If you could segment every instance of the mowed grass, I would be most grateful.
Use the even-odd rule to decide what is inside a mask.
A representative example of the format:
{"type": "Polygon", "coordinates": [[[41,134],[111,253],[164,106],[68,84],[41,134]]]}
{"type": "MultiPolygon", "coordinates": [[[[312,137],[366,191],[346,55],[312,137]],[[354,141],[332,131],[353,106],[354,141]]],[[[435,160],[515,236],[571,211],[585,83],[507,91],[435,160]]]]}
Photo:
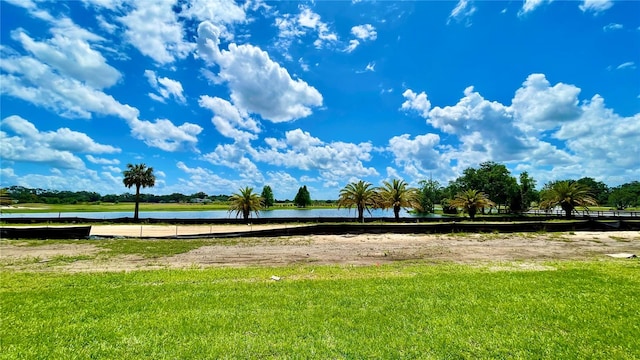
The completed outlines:
{"type": "Polygon", "coordinates": [[[490,265],[471,265],[404,263],[381,266],[257,267],[229,269],[139,271],[114,273],[55,273],[1,272],[0,298],[2,306],[0,334],[0,359],[52,358],[79,359],[93,358],[130,359],[246,358],[305,359],[417,358],[422,359],[498,358],[545,359],[640,359],[640,266],[636,260],[599,261],[546,263],[545,271],[493,271],[490,265]],[[281,276],[281,281],[270,280],[272,275],[281,276]]]}

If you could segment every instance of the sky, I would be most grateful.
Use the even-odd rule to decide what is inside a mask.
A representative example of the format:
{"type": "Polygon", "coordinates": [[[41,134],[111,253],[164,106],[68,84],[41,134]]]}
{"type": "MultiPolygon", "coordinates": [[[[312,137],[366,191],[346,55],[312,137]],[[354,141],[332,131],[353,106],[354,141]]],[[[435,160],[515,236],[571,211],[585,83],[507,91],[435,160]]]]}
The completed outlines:
{"type": "Polygon", "coordinates": [[[1,0],[0,120],[1,156],[0,185],[117,194],[131,191],[122,185],[122,173],[128,163],[151,165],[157,178],[155,187],[144,191],[157,194],[184,193],[230,194],[247,185],[259,191],[270,184],[276,199],[292,199],[300,186],[306,185],[313,199],[336,199],[341,188],[351,181],[364,180],[376,185],[396,177],[414,186],[429,177],[445,185],[466,170],[488,160],[504,164],[515,177],[526,170],[542,187],[547,181],[590,177],[614,187],[640,178],[640,2],[597,0],[574,1],[351,1],[280,2],[211,0],[69,1],[1,0]]]}

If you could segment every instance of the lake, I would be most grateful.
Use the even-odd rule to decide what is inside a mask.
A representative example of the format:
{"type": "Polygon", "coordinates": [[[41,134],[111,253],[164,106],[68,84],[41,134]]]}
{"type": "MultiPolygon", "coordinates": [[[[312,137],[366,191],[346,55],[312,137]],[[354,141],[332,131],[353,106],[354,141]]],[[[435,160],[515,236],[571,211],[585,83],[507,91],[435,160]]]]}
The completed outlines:
{"type": "MultiPolygon", "coordinates": [[[[303,218],[307,219],[311,218],[334,217],[338,218],[351,217],[357,217],[357,210],[353,210],[343,209],[284,209],[260,211],[258,218],[303,218]]],[[[71,212],[23,213],[13,213],[9,214],[5,213],[0,215],[1,218],[42,218],[73,217],[95,219],[109,219],[129,217],[133,218],[133,211],[126,212],[71,212]]],[[[236,218],[235,214],[224,210],[210,210],[206,211],[141,211],[138,218],[173,219],[205,219],[210,218],[215,219],[232,218],[236,218]]],[[[393,210],[383,210],[377,209],[372,210],[370,214],[365,211],[365,218],[376,217],[394,217],[393,210]]],[[[413,218],[421,217],[412,214],[402,209],[399,216],[413,218]]],[[[430,214],[424,217],[438,218],[442,216],[436,214],[430,214]]]]}

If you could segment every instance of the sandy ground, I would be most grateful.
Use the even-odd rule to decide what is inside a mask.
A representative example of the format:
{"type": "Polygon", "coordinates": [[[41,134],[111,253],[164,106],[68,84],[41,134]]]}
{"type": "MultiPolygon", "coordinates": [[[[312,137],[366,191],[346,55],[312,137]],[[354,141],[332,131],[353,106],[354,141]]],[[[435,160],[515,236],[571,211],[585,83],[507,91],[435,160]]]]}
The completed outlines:
{"type": "MultiPolygon", "coordinates": [[[[104,250],[95,245],[84,243],[54,243],[37,246],[27,246],[17,241],[0,243],[0,263],[4,269],[46,271],[57,270],[78,272],[93,271],[122,271],[167,268],[237,267],[262,265],[279,266],[298,264],[338,264],[371,265],[407,260],[438,262],[509,264],[507,268],[530,269],[546,268],[542,262],[568,260],[595,259],[618,261],[605,254],[626,253],[640,255],[640,232],[636,231],[606,232],[487,234],[394,234],[322,235],[266,238],[244,238],[229,240],[209,239],[206,245],[182,254],[151,259],[136,255],[108,257],[96,255],[104,250]],[[81,257],[72,261],[54,261],[61,257],[81,257]]],[[[140,225],[109,225],[93,227],[92,234],[137,236],[140,232],[140,225]]],[[[178,234],[201,234],[213,232],[236,231],[247,226],[184,226],[177,227],[178,234]]],[[[175,235],[176,226],[147,226],[142,227],[143,236],[175,235]]],[[[253,226],[253,230],[274,227],[273,226],[253,226]]],[[[136,240],[149,242],[149,247],[159,240],[136,240]]]]}
{"type": "Polygon", "coordinates": [[[255,231],[278,228],[290,228],[302,225],[280,224],[266,225],[92,225],[90,236],[116,236],[139,237],[169,236],[180,235],[193,235],[219,233],[255,231]]]}

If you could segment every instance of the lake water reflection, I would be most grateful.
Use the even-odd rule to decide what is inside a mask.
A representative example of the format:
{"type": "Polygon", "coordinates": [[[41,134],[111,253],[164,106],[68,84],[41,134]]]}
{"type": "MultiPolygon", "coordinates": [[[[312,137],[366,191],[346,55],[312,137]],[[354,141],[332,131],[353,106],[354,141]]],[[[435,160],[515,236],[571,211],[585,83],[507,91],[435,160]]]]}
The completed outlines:
{"type": "MultiPolygon", "coordinates": [[[[310,218],[333,217],[339,218],[346,217],[356,217],[358,212],[354,209],[350,210],[342,208],[343,209],[309,209],[305,210],[297,209],[284,209],[261,211],[258,218],[310,218]]],[[[170,219],[208,219],[235,218],[235,214],[224,210],[210,210],[208,211],[142,211],[138,214],[140,218],[170,219]]],[[[133,211],[129,212],[65,212],[59,213],[55,212],[43,213],[2,213],[1,218],[26,218],[30,217],[37,218],[76,217],[80,218],[101,219],[109,219],[129,217],[133,217],[133,211]]],[[[393,211],[389,210],[381,210],[372,210],[370,214],[365,211],[365,217],[394,217],[393,211]]],[[[420,217],[411,214],[404,210],[401,210],[400,217],[420,217]]],[[[431,214],[427,217],[441,217],[436,214],[431,214]]]]}

